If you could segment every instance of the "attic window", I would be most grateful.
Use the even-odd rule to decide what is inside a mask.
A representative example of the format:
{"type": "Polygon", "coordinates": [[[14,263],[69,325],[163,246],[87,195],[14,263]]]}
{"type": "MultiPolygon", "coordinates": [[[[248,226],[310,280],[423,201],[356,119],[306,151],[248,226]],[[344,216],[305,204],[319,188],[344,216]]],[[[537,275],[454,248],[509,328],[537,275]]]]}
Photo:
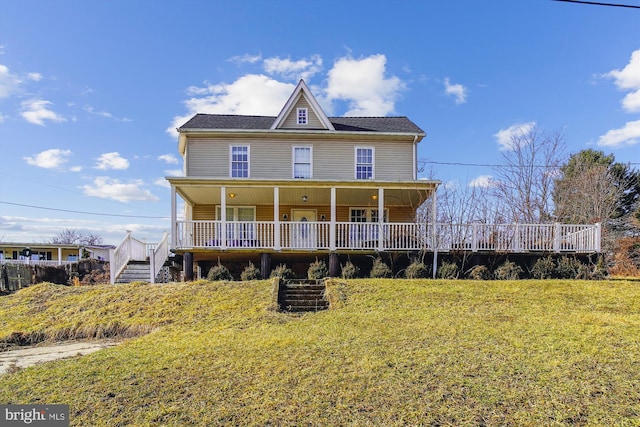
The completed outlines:
{"type": "Polygon", "coordinates": [[[307,125],[308,123],[308,109],[306,108],[297,108],[297,124],[300,125],[307,125]]]}

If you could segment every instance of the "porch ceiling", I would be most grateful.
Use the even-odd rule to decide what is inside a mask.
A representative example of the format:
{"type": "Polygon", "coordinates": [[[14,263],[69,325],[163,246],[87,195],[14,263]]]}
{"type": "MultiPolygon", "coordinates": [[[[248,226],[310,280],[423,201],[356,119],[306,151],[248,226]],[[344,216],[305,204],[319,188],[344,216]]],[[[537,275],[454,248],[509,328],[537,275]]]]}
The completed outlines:
{"type": "Polygon", "coordinates": [[[336,205],[351,206],[377,206],[378,188],[384,188],[384,206],[410,206],[415,208],[419,206],[432,194],[438,183],[433,181],[397,183],[381,182],[369,182],[365,185],[360,184],[352,186],[344,183],[331,185],[326,183],[306,182],[304,186],[299,183],[295,186],[278,184],[268,185],[254,183],[243,185],[237,182],[222,184],[218,182],[209,184],[202,183],[176,184],[176,191],[186,202],[193,205],[202,204],[220,204],[221,190],[223,184],[226,188],[226,203],[236,205],[270,205],[274,203],[274,187],[279,187],[279,205],[329,205],[331,201],[331,187],[336,187],[336,205]],[[307,202],[302,202],[305,195],[307,202]]]}

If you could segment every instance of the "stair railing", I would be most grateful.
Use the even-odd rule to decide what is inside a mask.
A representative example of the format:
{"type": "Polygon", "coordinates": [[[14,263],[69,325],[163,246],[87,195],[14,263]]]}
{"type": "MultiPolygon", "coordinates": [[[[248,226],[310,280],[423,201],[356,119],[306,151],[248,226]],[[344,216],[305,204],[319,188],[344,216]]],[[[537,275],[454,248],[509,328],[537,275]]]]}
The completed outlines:
{"type": "Polygon", "coordinates": [[[132,237],[130,230],[127,230],[127,234],[122,242],[115,249],[110,251],[110,279],[112,284],[114,284],[117,278],[123,271],[130,260],[134,260],[143,261],[147,259],[145,242],[143,242],[132,237]]]}
{"type": "Polygon", "coordinates": [[[150,283],[155,283],[158,274],[162,268],[167,259],[169,255],[169,233],[165,232],[161,241],[155,248],[149,251],[150,259],[150,283]]]}

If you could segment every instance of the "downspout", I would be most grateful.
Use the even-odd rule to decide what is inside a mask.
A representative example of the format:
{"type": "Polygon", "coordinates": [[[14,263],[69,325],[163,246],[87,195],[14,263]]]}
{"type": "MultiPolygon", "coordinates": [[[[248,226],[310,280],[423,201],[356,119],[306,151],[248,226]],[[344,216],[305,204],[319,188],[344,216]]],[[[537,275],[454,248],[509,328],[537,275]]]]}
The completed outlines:
{"type": "Polygon", "coordinates": [[[413,180],[417,180],[417,144],[418,134],[414,134],[413,147],[413,180]]]}

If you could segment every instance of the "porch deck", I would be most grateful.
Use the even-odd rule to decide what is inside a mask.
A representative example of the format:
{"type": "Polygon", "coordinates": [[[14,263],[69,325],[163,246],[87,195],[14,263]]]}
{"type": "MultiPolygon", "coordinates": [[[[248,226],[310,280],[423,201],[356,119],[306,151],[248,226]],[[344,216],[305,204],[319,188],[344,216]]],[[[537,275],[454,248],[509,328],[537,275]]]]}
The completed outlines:
{"type": "Polygon", "coordinates": [[[448,224],[321,222],[227,221],[176,221],[172,246],[176,252],[203,251],[333,251],[337,252],[358,251],[364,252],[409,251],[449,252],[454,251],[522,253],[533,252],[566,253],[600,253],[600,224],[589,225],[561,224],[448,224]]]}

